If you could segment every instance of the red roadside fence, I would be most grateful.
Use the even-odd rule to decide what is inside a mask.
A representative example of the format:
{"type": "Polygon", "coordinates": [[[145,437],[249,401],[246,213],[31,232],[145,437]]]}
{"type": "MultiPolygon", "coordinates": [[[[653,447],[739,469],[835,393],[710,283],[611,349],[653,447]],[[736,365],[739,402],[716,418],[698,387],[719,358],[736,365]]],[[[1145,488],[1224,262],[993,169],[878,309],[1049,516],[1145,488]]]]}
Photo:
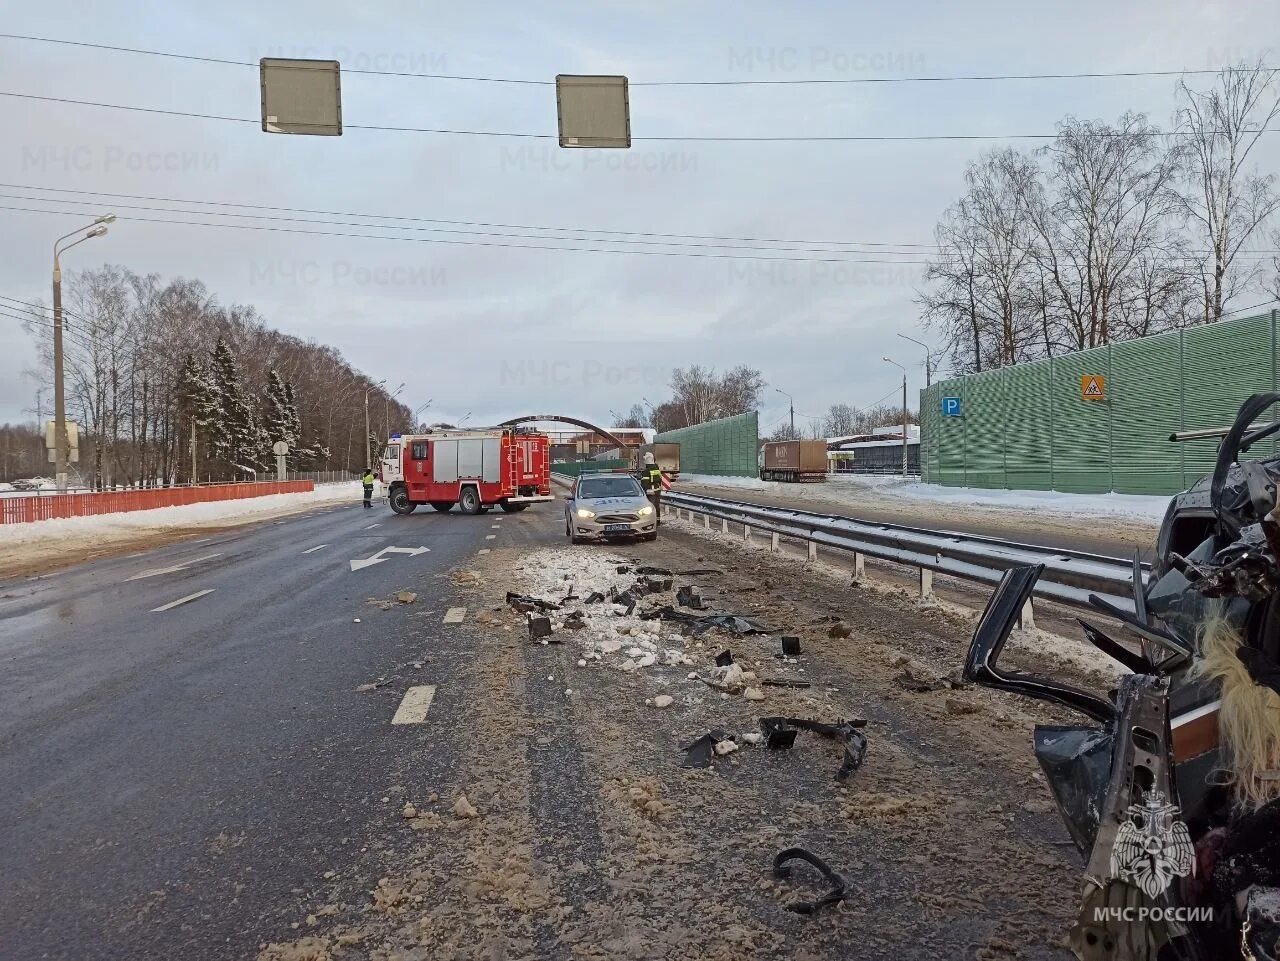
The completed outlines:
{"type": "Polygon", "coordinates": [[[0,524],[26,523],[45,520],[144,510],[209,502],[243,499],[276,494],[309,492],[314,490],[314,482],[307,480],[254,482],[84,493],[22,496],[0,498],[0,524]]]}

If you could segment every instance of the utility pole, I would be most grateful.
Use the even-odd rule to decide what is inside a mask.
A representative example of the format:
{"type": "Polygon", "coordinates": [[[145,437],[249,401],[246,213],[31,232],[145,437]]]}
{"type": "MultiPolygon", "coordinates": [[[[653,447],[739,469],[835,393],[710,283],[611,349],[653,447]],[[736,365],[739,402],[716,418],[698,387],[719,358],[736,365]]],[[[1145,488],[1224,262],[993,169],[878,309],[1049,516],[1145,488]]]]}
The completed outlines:
{"type": "Polygon", "coordinates": [[[191,458],[191,478],[190,482],[193,486],[196,485],[198,477],[197,472],[197,428],[196,419],[193,413],[191,420],[190,452],[191,458]]]}
{"type": "Polygon", "coordinates": [[[926,378],[926,389],[931,385],[931,374],[932,370],[931,349],[928,345],[914,338],[899,332],[898,336],[914,343],[924,348],[926,352],[925,366],[926,378]]]}
{"type": "Polygon", "coordinates": [[[907,395],[907,372],[904,366],[887,357],[881,359],[902,369],[903,376],[902,385],[902,441],[903,475],[905,479],[908,471],[908,418],[907,395]]]}
{"type": "Polygon", "coordinates": [[[69,442],[66,421],[64,384],[63,331],[63,316],[61,298],[61,280],[60,255],[80,243],[107,234],[107,225],[115,220],[115,215],[108,214],[99,217],[87,227],[82,227],[56,239],[53,246],[52,292],[53,306],[54,426],[55,475],[56,488],[60,492],[66,492],[68,483],[69,442]],[[65,247],[60,247],[61,242],[84,232],[84,235],[65,247]]]}
{"type": "Polygon", "coordinates": [[[385,383],[385,379],[366,389],[364,397],[364,438],[362,445],[365,457],[365,468],[371,469],[373,456],[370,447],[369,394],[374,390],[382,387],[385,383]]]}
{"type": "Polygon", "coordinates": [[[788,397],[789,401],[790,425],[790,437],[796,438],[795,425],[795,420],[794,399],[790,394],[775,387],[775,391],[788,397]]]}

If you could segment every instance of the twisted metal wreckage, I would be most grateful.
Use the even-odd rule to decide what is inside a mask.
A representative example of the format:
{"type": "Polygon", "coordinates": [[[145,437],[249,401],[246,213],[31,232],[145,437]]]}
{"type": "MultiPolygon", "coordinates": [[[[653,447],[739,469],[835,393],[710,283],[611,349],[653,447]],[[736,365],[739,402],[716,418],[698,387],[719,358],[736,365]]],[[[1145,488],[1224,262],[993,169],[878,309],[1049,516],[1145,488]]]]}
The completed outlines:
{"type": "Polygon", "coordinates": [[[1036,726],[1033,747],[1073,841],[1085,860],[1081,909],[1069,940],[1075,954],[1086,961],[1220,961],[1280,961],[1280,544],[1280,455],[1241,460],[1249,449],[1280,431],[1280,422],[1253,423],[1280,399],[1280,393],[1260,393],[1247,399],[1230,429],[1175,435],[1170,440],[1223,437],[1213,474],[1173,500],[1163,522],[1149,581],[1135,556],[1132,613],[1093,596],[1093,607],[1124,624],[1126,643],[1082,617],[1079,621],[1090,643],[1132,671],[1104,696],[1047,678],[1003,670],[996,662],[1042,569],[1038,564],[1008,570],[984,610],[968,653],[964,676],[977,683],[1066,706],[1088,717],[1093,724],[1036,726]]]}

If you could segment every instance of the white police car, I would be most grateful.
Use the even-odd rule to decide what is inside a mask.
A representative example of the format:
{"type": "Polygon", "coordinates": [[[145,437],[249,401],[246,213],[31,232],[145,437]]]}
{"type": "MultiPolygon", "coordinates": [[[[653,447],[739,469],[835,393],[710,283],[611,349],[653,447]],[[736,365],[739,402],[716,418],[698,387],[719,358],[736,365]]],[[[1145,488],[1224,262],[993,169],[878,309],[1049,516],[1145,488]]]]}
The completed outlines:
{"type": "Polygon", "coordinates": [[[631,537],[653,540],[657,538],[657,517],[638,480],[629,473],[583,473],[576,480],[571,492],[566,498],[566,533],[574,544],[592,540],[631,537]]]}

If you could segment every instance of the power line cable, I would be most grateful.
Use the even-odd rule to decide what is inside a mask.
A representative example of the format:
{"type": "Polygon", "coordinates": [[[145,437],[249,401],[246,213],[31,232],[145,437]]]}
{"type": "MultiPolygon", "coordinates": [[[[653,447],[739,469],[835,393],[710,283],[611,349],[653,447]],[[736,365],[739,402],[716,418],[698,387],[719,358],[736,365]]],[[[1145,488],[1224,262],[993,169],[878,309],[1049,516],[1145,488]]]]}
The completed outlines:
{"type": "MultiPolygon", "coordinates": [[[[1097,79],[1216,75],[1226,67],[1172,69],[1011,74],[939,75],[920,75],[896,77],[782,78],[760,79],[682,80],[628,80],[629,86],[765,86],[890,84],[1097,79]]],[[[254,62],[65,39],[1,33],[0,38],[61,45],[206,63],[258,68],[259,64],[254,62]]],[[[342,72],[351,74],[537,86],[555,86],[555,81],[471,75],[461,75],[353,68],[342,68],[342,72]]],[[[1231,67],[1245,73],[1269,72],[1274,67],[1231,67]]]]}
{"type": "MultiPolygon", "coordinates": [[[[238,209],[307,214],[323,216],[339,216],[413,223],[437,223],[450,225],[523,230],[590,233],[630,237],[665,238],[771,244],[822,244],[841,247],[912,248],[912,250],[857,251],[823,250],[814,252],[849,253],[883,253],[895,256],[934,255],[940,245],[902,242],[841,241],[787,238],[751,237],[634,231],[583,227],[568,227],[498,223],[365,213],[193,199],[48,187],[37,185],[0,183],[0,188],[29,190],[82,196],[144,200],[160,203],[229,207],[238,209]]],[[[1243,253],[1262,255],[1280,253],[1276,248],[1253,248],[1243,253]]],[[[231,216],[214,211],[193,211],[199,215],[231,216]]],[[[578,238],[542,237],[535,235],[528,239],[565,240],[578,238]]],[[[606,242],[606,238],[588,238],[585,242],[606,242]]],[[[57,198],[31,198],[44,202],[54,202],[57,198]]],[[[635,243],[635,241],[609,240],[610,243],[635,243]]],[[[376,225],[385,229],[393,229],[386,225],[376,225]]],[[[1200,253],[1209,254],[1208,249],[1201,249],[1200,253]]],[[[718,247],[729,244],[713,244],[718,247]]]]}
{"type": "MultiPolygon", "coordinates": [[[[807,143],[862,142],[966,142],[1020,140],[1052,140],[1058,138],[1058,133],[1024,134],[1011,134],[850,135],[708,136],[650,136],[632,137],[632,142],[689,143],[807,143]]],[[[160,115],[260,125],[260,118],[249,118],[46,96],[0,90],[0,96],[36,101],[160,115]]],[[[343,123],[344,129],[479,137],[542,140],[557,140],[559,135],[522,132],[343,123]]],[[[1138,133],[1119,131],[1098,131],[1098,136],[1140,136],[1172,138],[1192,135],[1181,131],[1153,131],[1138,133]]],[[[1280,128],[1246,128],[1234,133],[1254,134],[1280,132],[1280,128]]]]}
{"type": "Polygon", "coordinates": [[[714,240],[749,243],[806,244],[823,244],[840,246],[894,247],[929,249],[939,247],[935,244],[858,241],[845,241],[786,238],[751,237],[635,231],[584,227],[569,227],[498,223],[380,214],[370,214],[347,211],[289,207],[143,195],[80,190],[33,185],[0,183],[0,188],[31,190],[55,193],[68,193],[86,196],[140,200],[165,203],[180,203],[327,216],[339,216],[422,223],[438,223],[454,226],[467,226],[506,229],[593,233],[654,238],[659,237],[698,240],[714,240]]]}
{"type": "MultiPolygon", "coordinates": [[[[537,235],[448,228],[309,219],[276,215],[229,213],[214,211],[169,208],[113,202],[114,208],[199,216],[210,216],[256,220],[280,221],[327,226],[339,226],[505,238],[590,243],[604,242],[603,238],[577,236],[567,237],[545,237],[537,235]]],[[[718,243],[625,239],[608,238],[607,243],[688,248],[702,248],[812,253],[876,253],[887,256],[919,257],[919,251],[850,251],[816,248],[764,245],[730,245],[718,243]]],[[[97,208],[101,202],[71,200],[0,192],[0,198],[48,203],[60,203],[97,208]]],[[[921,261],[878,260],[849,262],[900,263],[925,263],[921,261]]]]}
{"type": "MultiPolygon", "coordinates": [[[[688,251],[621,250],[598,247],[575,247],[510,243],[493,241],[469,241],[434,238],[400,237],[339,231],[323,231],[249,224],[215,223],[125,215],[116,218],[123,221],[283,233],[294,234],[394,241],[405,243],[432,244],[454,246],[485,247],[644,256],[683,257],[730,260],[745,260],[771,262],[905,264],[901,261],[858,260],[836,257],[829,258],[776,256],[688,251]]],[[[54,210],[0,204],[0,210],[83,217],[82,211],[54,210]]],[[[917,264],[906,262],[909,267],[917,264]]]]}

